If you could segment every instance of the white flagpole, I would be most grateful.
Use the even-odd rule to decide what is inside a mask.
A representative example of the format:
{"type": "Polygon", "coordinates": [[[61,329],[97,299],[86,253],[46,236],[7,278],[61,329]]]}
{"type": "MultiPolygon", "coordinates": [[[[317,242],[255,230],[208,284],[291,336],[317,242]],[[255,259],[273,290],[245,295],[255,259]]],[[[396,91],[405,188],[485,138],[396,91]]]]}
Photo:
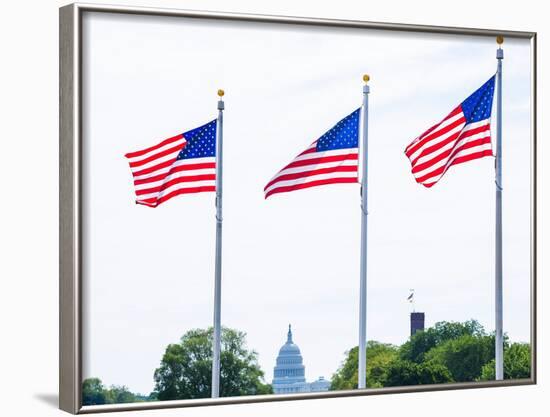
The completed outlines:
{"type": "Polygon", "coordinates": [[[498,35],[497,39],[498,47],[496,56],[497,60],[496,86],[497,94],[496,123],[496,150],[495,173],[496,199],[496,227],[495,242],[496,246],[495,253],[495,380],[502,380],[504,376],[503,367],[503,285],[502,248],[502,61],[504,56],[501,46],[503,42],[503,37],[498,35]]]}
{"type": "Polygon", "coordinates": [[[222,238],[222,177],[223,167],[222,163],[223,159],[223,116],[224,104],[223,100],[224,90],[218,90],[219,101],[218,102],[217,136],[216,149],[216,197],[215,201],[216,207],[216,238],[215,261],[215,278],[214,301],[213,338],[212,386],[212,398],[218,398],[220,391],[220,365],[221,343],[221,282],[222,238]]]}
{"type": "Polygon", "coordinates": [[[362,121],[362,142],[360,146],[362,147],[362,169],[361,192],[361,243],[360,266],[360,296],[359,319],[358,376],[358,389],[366,388],[366,322],[367,274],[367,215],[368,217],[367,204],[368,154],[368,96],[370,92],[370,88],[367,84],[370,79],[369,75],[363,75],[364,84],[363,88],[362,121]]]}

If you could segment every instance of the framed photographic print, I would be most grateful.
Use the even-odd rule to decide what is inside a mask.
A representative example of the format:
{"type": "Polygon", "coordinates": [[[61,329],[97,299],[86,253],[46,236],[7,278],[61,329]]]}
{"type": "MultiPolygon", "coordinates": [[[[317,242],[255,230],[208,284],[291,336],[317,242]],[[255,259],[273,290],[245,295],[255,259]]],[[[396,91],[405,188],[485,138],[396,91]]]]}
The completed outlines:
{"type": "Polygon", "coordinates": [[[60,409],[76,413],[286,400],[528,384],[536,383],[535,280],[536,33],[522,32],[83,4],[73,4],[60,8],[60,409]]]}

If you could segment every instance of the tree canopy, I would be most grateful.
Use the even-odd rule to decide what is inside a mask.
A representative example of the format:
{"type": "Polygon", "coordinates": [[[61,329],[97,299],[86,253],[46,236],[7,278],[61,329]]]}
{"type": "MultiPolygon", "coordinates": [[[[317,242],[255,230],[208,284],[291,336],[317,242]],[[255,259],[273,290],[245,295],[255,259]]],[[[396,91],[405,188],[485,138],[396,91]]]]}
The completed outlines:
{"type": "Polygon", "coordinates": [[[453,339],[447,340],[431,349],[425,353],[425,363],[439,364],[448,369],[454,381],[460,382],[475,381],[481,374],[482,367],[494,358],[494,337],[485,335],[481,335],[475,336],[466,334],[453,339]]]}
{"type": "MultiPolygon", "coordinates": [[[[194,329],[185,333],[178,344],[170,344],[166,349],[159,367],[154,371],[155,392],[159,400],[191,399],[196,398],[207,398],[211,396],[212,349],[213,328],[207,329],[194,329]]],[[[263,372],[260,368],[257,359],[257,352],[246,349],[245,333],[234,329],[222,328],[221,337],[222,350],[221,348],[220,396],[234,396],[272,393],[271,386],[263,383],[263,372]]]]}
{"type": "MultiPolygon", "coordinates": [[[[366,370],[368,387],[380,387],[384,386],[385,378],[385,371],[388,365],[396,359],[398,354],[398,349],[395,345],[381,343],[374,341],[368,341],[367,346],[367,366],[366,370]]],[[[333,376],[331,383],[331,390],[346,390],[358,388],[358,347],[354,347],[348,352],[346,359],[340,368],[333,376]]]]}
{"type": "Polygon", "coordinates": [[[388,364],[385,370],[384,377],[384,386],[396,386],[413,385],[432,384],[453,382],[451,374],[447,368],[443,365],[432,362],[419,363],[398,359],[388,364]]]}
{"type": "Polygon", "coordinates": [[[424,355],[433,348],[440,345],[449,340],[457,339],[461,336],[467,335],[475,337],[481,337],[486,335],[482,326],[476,320],[470,320],[462,323],[458,322],[447,322],[443,321],[437,323],[432,327],[417,333],[401,346],[399,351],[401,359],[410,361],[421,364],[424,360],[424,355]]]}
{"type": "Polygon", "coordinates": [[[83,405],[99,405],[107,403],[107,399],[105,389],[100,379],[98,378],[91,378],[83,380],[82,393],[82,399],[83,405]]]}
{"type": "MultiPolygon", "coordinates": [[[[509,347],[505,347],[504,354],[504,379],[518,379],[531,377],[531,352],[529,344],[525,343],[512,343],[509,347]]],[[[479,380],[494,380],[495,376],[495,362],[493,358],[492,360],[483,366],[479,380]]]]}
{"type": "MultiPolygon", "coordinates": [[[[400,347],[372,341],[368,341],[366,354],[367,364],[367,387],[373,388],[377,387],[428,384],[455,382],[468,382],[494,379],[494,335],[488,335],[480,324],[475,319],[461,323],[457,322],[439,322],[432,327],[416,333],[400,347]]],[[[530,376],[530,348],[528,344],[515,343],[510,345],[506,336],[504,358],[505,378],[526,378],[530,376]]],[[[358,348],[354,347],[346,353],[346,358],[332,378],[331,389],[336,390],[357,388],[358,348]]]]}
{"type": "Polygon", "coordinates": [[[144,396],[130,392],[126,386],[120,386],[112,385],[108,388],[103,385],[102,381],[98,378],[88,378],[83,381],[82,390],[82,401],[83,405],[96,405],[122,403],[127,403],[147,401],[154,399],[149,396],[144,396]]]}

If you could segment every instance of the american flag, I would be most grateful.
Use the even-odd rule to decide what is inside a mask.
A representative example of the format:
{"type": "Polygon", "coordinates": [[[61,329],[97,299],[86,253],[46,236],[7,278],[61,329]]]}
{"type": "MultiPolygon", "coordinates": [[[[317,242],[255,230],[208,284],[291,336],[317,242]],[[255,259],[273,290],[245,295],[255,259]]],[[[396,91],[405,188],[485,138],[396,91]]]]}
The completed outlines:
{"type": "Polygon", "coordinates": [[[264,188],[265,198],[277,193],[283,193],[327,184],[344,183],[358,183],[358,151],[359,119],[360,109],[357,109],[340,121],[322,136],[316,140],[304,151],[275,175],[271,181],[264,188]]]}
{"type": "Polygon", "coordinates": [[[433,126],[417,138],[406,148],[405,153],[411,163],[413,176],[417,182],[429,188],[438,182],[451,166],[487,156],[493,156],[490,131],[490,122],[495,83],[495,77],[493,76],[477,90],[459,105],[439,123],[433,126]]]}
{"type": "Polygon", "coordinates": [[[204,192],[215,192],[215,176],[216,160],[215,155],[217,122],[213,120],[205,125],[164,140],[158,144],[138,151],[128,153],[124,156],[128,159],[133,178],[136,196],[136,203],[151,207],[155,207],[177,195],[204,192]]]}

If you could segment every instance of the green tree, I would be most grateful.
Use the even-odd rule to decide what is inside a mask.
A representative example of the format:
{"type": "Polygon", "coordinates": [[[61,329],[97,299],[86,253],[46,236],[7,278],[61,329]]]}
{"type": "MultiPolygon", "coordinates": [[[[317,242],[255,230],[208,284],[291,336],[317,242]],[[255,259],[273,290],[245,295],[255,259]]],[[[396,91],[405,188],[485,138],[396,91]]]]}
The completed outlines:
{"type": "MultiPolygon", "coordinates": [[[[384,386],[386,369],[391,362],[397,359],[398,350],[396,346],[373,341],[368,341],[366,355],[366,380],[367,386],[372,388],[384,386]]],[[[348,352],[345,360],[337,371],[333,376],[331,382],[331,390],[345,390],[357,388],[358,384],[358,348],[354,347],[348,352]]]]}
{"type": "Polygon", "coordinates": [[[82,392],[82,399],[83,405],[98,405],[105,404],[126,403],[150,401],[155,401],[157,400],[155,391],[148,395],[144,395],[132,393],[126,386],[121,386],[111,385],[109,389],[105,387],[100,379],[95,377],[86,379],[83,381],[82,392]]]}
{"type": "Polygon", "coordinates": [[[118,386],[112,385],[109,389],[105,391],[106,398],[108,403],[126,403],[139,402],[144,400],[138,399],[136,395],[128,390],[127,386],[118,386]]]}
{"type": "Polygon", "coordinates": [[[472,335],[466,334],[457,338],[448,340],[433,348],[424,355],[425,362],[442,365],[448,369],[452,377],[455,382],[468,382],[476,380],[480,377],[483,366],[494,358],[494,337],[485,335],[472,335]]]}
{"type": "Polygon", "coordinates": [[[405,360],[396,360],[389,364],[385,376],[384,386],[400,386],[413,385],[432,384],[453,382],[451,374],[447,368],[443,365],[435,363],[424,363],[420,364],[405,360]]]}
{"type": "Polygon", "coordinates": [[[398,359],[398,348],[393,345],[373,341],[368,344],[371,349],[367,348],[367,364],[366,375],[368,386],[374,388],[383,387],[387,377],[387,370],[389,365],[398,359]]]}
{"type": "MultiPolygon", "coordinates": [[[[529,378],[531,374],[531,352],[530,345],[526,343],[513,343],[509,346],[504,346],[504,379],[518,379],[529,378]]],[[[479,380],[495,380],[495,360],[493,359],[482,367],[481,375],[479,380]]]]}
{"type": "Polygon", "coordinates": [[[423,363],[425,355],[429,350],[449,340],[455,339],[465,335],[476,336],[486,336],[485,332],[482,326],[475,320],[470,320],[463,323],[457,322],[438,322],[433,327],[429,328],[424,331],[418,332],[414,335],[405,343],[399,348],[399,355],[401,359],[418,363],[423,363]]]}
{"type": "MultiPolygon", "coordinates": [[[[463,322],[440,322],[422,332],[418,332],[400,347],[369,341],[367,348],[367,387],[376,387],[475,381],[481,379],[494,379],[494,360],[494,335],[488,335],[480,324],[474,320],[463,322]]],[[[508,340],[505,335],[505,371],[510,378],[528,377],[530,370],[530,355],[528,347],[518,345],[508,350],[508,340]]],[[[336,390],[357,388],[358,351],[355,347],[346,353],[346,358],[332,378],[331,389],[336,390]]]]}
{"type": "MultiPolygon", "coordinates": [[[[154,373],[156,397],[160,400],[189,399],[196,398],[209,398],[211,394],[212,349],[213,329],[194,329],[185,333],[178,344],[170,344],[163,355],[160,366],[154,373]]],[[[222,328],[221,341],[222,346],[220,360],[221,364],[220,379],[220,396],[234,396],[272,393],[271,386],[262,382],[263,374],[258,364],[256,352],[247,350],[245,340],[245,333],[227,328],[222,328]]]]}
{"type": "Polygon", "coordinates": [[[143,396],[144,401],[157,401],[159,400],[158,396],[158,392],[154,391],[147,396],[143,396]]]}
{"type": "Polygon", "coordinates": [[[99,378],[88,378],[83,381],[82,388],[82,401],[83,405],[97,405],[106,404],[108,399],[107,398],[104,386],[99,378]]]}
{"type": "Polygon", "coordinates": [[[348,390],[357,388],[358,384],[358,348],[357,346],[346,352],[346,358],[331,378],[331,390],[348,390]]]}

